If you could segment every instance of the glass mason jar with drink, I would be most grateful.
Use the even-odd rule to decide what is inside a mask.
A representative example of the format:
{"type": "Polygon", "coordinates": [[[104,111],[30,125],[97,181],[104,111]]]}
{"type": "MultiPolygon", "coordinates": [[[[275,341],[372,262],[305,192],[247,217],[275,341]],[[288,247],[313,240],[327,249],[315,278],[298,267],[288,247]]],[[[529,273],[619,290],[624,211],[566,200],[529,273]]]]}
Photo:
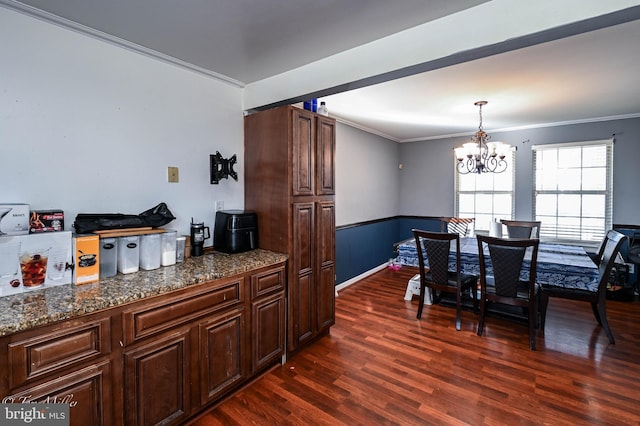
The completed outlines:
{"type": "Polygon", "coordinates": [[[22,253],[20,257],[20,265],[24,287],[29,288],[37,287],[43,285],[46,279],[48,256],[49,249],[44,249],[40,250],[34,250],[22,253]]]}

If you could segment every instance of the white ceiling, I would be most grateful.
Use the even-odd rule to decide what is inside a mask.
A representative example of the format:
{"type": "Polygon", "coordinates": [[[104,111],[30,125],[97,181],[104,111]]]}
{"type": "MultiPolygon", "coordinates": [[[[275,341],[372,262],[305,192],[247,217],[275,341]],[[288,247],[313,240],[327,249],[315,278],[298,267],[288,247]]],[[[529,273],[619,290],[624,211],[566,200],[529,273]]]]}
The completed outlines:
{"type": "Polygon", "coordinates": [[[478,107],[474,106],[474,101],[485,100],[489,102],[483,109],[483,119],[485,130],[507,129],[640,116],[640,20],[627,23],[480,59],[392,81],[323,98],[331,112],[344,119],[399,141],[408,141],[470,133],[479,125],[478,107]]]}
{"type": "Polygon", "coordinates": [[[254,82],[383,37],[488,1],[485,0],[235,0],[7,0],[13,3],[21,3],[165,54],[244,83],[254,82]]]}
{"type": "MultiPolygon", "coordinates": [[[[400,142],[471,133],[478,125],[478,109],[472,104],[478,100],[488,100],[483,110],[485,130],[491,130],[640,116],[640,47],[640,19],[630,22],[367,87],[325,97],[331,115],[360,127],[400,142]]],[[[66,20],[77,27],[85,27],[199,67],[241,85],[257,81],[383,37],[483,3],[484,0],[229,0],[55,0],[0,0],[1,4],[64,24],[66,20]]]]}

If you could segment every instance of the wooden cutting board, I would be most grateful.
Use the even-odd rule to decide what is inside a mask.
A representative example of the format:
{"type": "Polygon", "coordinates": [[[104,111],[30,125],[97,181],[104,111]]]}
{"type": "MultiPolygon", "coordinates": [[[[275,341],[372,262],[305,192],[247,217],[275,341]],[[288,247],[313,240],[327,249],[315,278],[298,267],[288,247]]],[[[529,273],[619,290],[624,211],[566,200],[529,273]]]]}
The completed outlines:
{"type": "Polygon", "coordinates": [[[125,236],[143,235],[150,234],[163,233],[167,231],[163,228],[140,227],[138,228],[118,229],[94,231],[94,233],[99,235],[101,239],[102,238],[111,238],[125,236]]]}

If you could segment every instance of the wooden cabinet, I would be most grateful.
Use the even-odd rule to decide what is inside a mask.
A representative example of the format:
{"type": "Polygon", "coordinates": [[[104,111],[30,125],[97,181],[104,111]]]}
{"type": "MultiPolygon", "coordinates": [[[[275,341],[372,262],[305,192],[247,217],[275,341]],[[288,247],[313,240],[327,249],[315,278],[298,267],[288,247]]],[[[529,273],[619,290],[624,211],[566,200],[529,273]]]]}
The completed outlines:
{"type": "Polygon", "coordinates": [[[125,351],[124,358],[124,380],[125,414],[126,424],[133,425],[176,424],[184,420],[191,410],[190,401],[190,350],[189,329],[183,329],[172,333],[156,337],[125,351]]]}
{"type": "Polygon", "coordinates": [[[252,362],[252,372],[256,373],[279,360],[285,354],[285,296],[286,274],[283,266],[282,268],[272,269],[259,274],[254,274],[251,279],[252,308],[252,329],[254,333],[251,339],[253,347],[252,362]]]}
{"type": "Polygon", "coordinates": [[[92,315],[80,320],[70,320],[57,324],[8,336],[3,339],[0,373],[3,378],[0,392],[3,402],[25,403],[32,402],[68,403],[70,408],[70,425],[113,425],[114,402],[112,391],[112,364],[113,360],[111,336],[111,318],[107,315],[92,315]]]}
{"type": "Polygon", "coordinates": [[[335,300],[335,120],[293,107],[287,106],[245,116],[245,208],[258,213],[261,248],[287,253],[289,257],[288,284],[288,350],[293,353],[319,336],[327,333],[335,320],[334,308],[335,300]]]}
{"type": "Polygon", "coordinates": [[[69,424],[73,426],[100,425],[109,426],[113,424],[113,407],[111,399],[111,363],[105,360],[64,375],[57,377],[15,393],[4,401],[19,403],[36,402],[69,404],[69,424]]]}
{"type": "Polygon", "coordinates": [[[245,305],[245,276],[239,276],[198,287],[178,295],[155,298],[143,304],[136,304],[122,313],[125,350],[124,377],[125,411],[128,425],[181,424],[194,410],[218,398],[234,385],[247,377],[247,352],[244,348],[247,333],[244,319],[245,305]]]}
{"type": "Polygon", "coordinates": [[[183,424],[198,413],[238,388],[266,368],[280,361],[285,351],[285,314],[286,262],[279,262],[234,276],[208,282],[105,310],[96,314],[82,316],[6,336],[0,338],[0,398],[6,402],[57,402],[70,403],[71,425],[128,425],[183,424]]]}
{"type": "Polygon", "coordinates": [[[124,379],[125,409],[127,424],[136,425],[163,424],[179,424],[199,409],[217,400],[249,377],[251,361],[247,347],[250,331],[247,327],[247,283],[252,277],[238,276],[204,285],[186,293],[135,305],[122,313],[125,346],[124,379]]]}
{"type": "Polygon", "coordinates": [[[200,404],[204,405],[218,398],[235,385],[245,379],[248,374],[245,325],[245,309],[236,309],[227,313],[209,318],[201,322],[198,326],[200,367],[199,375],[200,389],[200,404]]]}
{"type": "Polygon", "coordinates": [[[317,309],[316,308],[318,329],[322,332],[329,329],[335,322],[335,278],[336,274],[335,267],[335,203],[332,201],[322,201],[317,203],[317,209],[318,213],[316,238],[318,255],[318,283],[316,291],[317,309]]]}

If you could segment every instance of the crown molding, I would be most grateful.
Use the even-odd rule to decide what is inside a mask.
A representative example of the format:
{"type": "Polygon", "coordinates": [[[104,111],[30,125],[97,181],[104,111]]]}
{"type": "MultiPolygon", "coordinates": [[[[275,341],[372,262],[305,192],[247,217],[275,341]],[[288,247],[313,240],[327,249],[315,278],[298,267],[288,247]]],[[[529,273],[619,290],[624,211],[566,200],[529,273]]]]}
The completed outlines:
{"type": "Polygon", "coordinates": [[[335,115],[330,116],[338,122],[349,126],[366,132],[398,143],[402,142],[402,140],[374,129],[368,127],[357,123],[352,122],[335,115]]]}

